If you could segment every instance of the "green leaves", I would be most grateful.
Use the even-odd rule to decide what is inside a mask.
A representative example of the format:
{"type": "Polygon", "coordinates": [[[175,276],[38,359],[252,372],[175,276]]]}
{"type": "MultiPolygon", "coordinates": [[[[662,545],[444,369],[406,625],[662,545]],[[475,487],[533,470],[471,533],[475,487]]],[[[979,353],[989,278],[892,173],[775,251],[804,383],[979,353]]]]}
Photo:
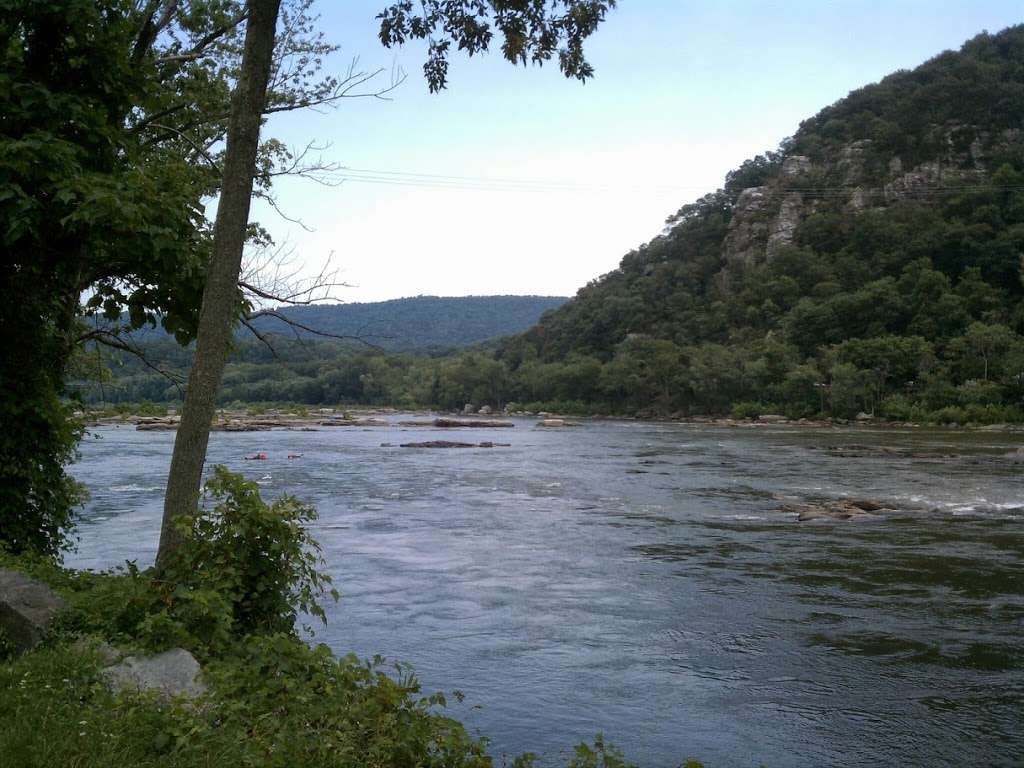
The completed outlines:
{"type": "Polygon", "coordinates": [[[447,87],[448,56],[452,46],[470,56],[489,50],[496,31],[500,36],[502,56],[513,64],[542,64],[556,56],[564,76],[584,81],[593,75],[593,68],[585,58],[583,48],[586,39],[593,34],[615,4],[615,0],[543,0],[527,3],[490,2],[483,0],[429,0],[415,5],[409,0],[403,0],[384,9],[376,18],[380,21],[379,38],[385,47],[400,45],[411,39],[427,39],[428,55],[422,70],[432,93],[447,87]]]}
{"type": "MultiPolygon", "coordinates": [[[[230,645],[236,637],[257,633],[292,633],[300,613],[326,620],[320,600],[325,593],[337,600],[330,577],[319,570],[323,563],[318,544],[304,527],[317,518],[314,508],[286,495],[269,505],[261,499],[258,485],[217,465],[206,487],[207,495],[215,504],[177,522],[185,541],[157,582],[167,606],[162,619],[177,621],[192,638],[188,646],[211,652],[230,645]]],[[[145,634],[155,638],[161,636],[149,625],[145,634]]]]}

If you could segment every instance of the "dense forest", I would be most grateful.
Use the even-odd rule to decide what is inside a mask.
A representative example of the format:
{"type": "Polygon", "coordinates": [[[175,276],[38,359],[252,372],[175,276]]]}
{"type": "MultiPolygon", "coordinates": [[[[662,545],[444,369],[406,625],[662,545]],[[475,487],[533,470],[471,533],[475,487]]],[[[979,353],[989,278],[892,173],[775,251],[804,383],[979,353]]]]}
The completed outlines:
{"type": "MultiPolygon", "coordinates": [[[[527,332],[450,357],[388,355],[327,344],[294,345],[275,362],[251,345],[241,345],[225,383],[222,401],[278,400],[457,407],[467,402],[606,413],[755,415],[774,411],[796,418],[819,415],[848,418],[863,412],[892,419],[987,423],[1024,420],[1024,29],[1017,26],[995,35],[983,34],[911,71],[901,71],[859,90],[807,120],[776,150],[747,161],[727,176],[723,188],[679,210],[668,220],[663,234],[624,257],[618,270],[597,278],[527,332]]],[[[174,399],[175,389],[141,373],[118,380],[118,399],[174,399]]]]}

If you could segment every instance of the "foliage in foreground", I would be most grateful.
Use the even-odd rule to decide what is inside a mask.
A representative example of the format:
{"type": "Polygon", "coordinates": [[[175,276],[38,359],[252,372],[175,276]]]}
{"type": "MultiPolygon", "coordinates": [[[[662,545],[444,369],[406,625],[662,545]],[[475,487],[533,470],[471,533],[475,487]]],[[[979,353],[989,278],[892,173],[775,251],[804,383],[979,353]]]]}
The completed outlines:
{"type": "MultiPolygon", "coordinates": [[[[182,523],[186,538],[178,559],[160,574],[134,568],[100,574],[62,569],[49,558],[0,554],[0,565],[18,568],[53,585],[69,604],[45,646],[0,665],[0,768],[49,768],[56,765],[103,768],[114,765],[177,768],[226,765],[258,768],[325,767],[488,768],[487,740],[470,735],[459,722],[443,714],[444,695],[422,695],[417,679],[406,665],[386,666],[382,658],[363,662],[351,654],[338,658],[325,645],[309,646],[295,632],[295,619],[302,614],[325,617],[319,599],[331,590],[329,578],[320,572],[319,548],[303,526],[315,517],[314,509],[288,496],[265,504],[256,485],[217,467],[206,491],[216,503],[182,523]],[[102,681],[99,641],[110,641],[129,651],[160,651],[178,644],[201,658],[210,693],[195,704],[162,701],[150,695],[114,695],[102,681]]],[[[599,737],[593,746],[579,745],[569,768],[631,768],[620,752],[599,737]]],[[[534,765],[529,754],[513,762],[521,768],[534,765]]],[[[11,650],[0,641],[0,659],[11,650]]]]}

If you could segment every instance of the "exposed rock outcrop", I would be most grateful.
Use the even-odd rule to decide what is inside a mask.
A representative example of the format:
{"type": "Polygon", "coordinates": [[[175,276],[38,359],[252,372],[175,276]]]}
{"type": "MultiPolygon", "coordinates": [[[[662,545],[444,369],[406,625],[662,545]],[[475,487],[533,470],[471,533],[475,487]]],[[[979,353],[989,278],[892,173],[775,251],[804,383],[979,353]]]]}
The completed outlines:
{"type": "Polygon", "coordinates": [[[723,253],[727,266],[749,266],[762,260],[766,241],[769,231],[771,193],[767,186],[745,188],[738,196],[726,236],[723,243],[723,253]]]}
{"type": "Polygon", "coordinates": [[[811,160],[808,157],[800,155],[792,155],[785,158],[782,163],[781,170],[782,177],[790,180],[798,178],[805,175],[811,171],[813,167],[811,160]]]}
{"type": "Polygon", "coordinates": [[[934,158],[908,169],[902,157],[893,156],[880,169],[872,139],[854,140],[833,151],[829,161],[817,164],[805,155],[790,155],[783,158],[778,173],[760,185],[744,189],[737,195],[728,229],[722,244],[723,271],[719,276],[719,285],[728,289],[730,272],[771,260],[784,247],[794,243],[796,231],[803,220],[818,208],[821,200],[839,196],[842,208],[847,212],[856,215],[880,205],[889,205],[904,199],[929,200],[939,186],[966,185],[982,181],[988,171],[988,156],[1020,142],[1020,131],[1010,129],[995,137],[968,125],[952,122],[932,127],[929,141],[940,149],[934,158]]]}
{"type": "Polygon", "coordinates": [[[765,256],[769,261],[783,247],[793,243],[796,230],[802,218],[803,212],[803,195],[798,192],[789,192],[783,196],[778,213],[771,221],[769,225],[769,232],[765,249],[765,256]]]}

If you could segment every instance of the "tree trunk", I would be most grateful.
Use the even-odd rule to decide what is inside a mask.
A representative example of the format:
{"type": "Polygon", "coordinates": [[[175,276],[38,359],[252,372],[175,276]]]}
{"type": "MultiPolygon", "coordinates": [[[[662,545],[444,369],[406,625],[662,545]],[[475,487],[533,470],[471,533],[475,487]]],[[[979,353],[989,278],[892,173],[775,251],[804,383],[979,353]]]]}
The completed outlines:
{"type": "Polygon", "coordinates": [[[213,254],[208,267],[198,328],[195,354],[169,472],[157,562],[158,567],[165,565],[181,541],[174,522],[181,516],[194,513],[198,502],[210,430],[215,411],[215,404],[235,323],[239,299],[237,285],[248,223],[260,129],[271,66],[280,0],[248,0],[249,11],[240,76],[233,95],[227,137],[222,186],[214,229],[213,254]]]}

